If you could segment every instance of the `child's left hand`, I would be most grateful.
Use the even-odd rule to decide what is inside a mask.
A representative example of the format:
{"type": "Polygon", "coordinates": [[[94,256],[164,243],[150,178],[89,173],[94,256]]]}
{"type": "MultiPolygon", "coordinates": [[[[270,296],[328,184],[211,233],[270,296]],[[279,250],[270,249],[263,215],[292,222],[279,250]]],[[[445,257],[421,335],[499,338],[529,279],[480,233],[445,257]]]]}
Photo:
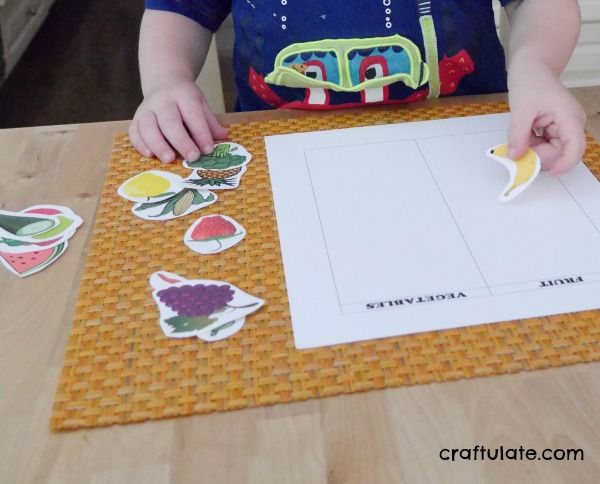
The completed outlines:
{"type": "Polygon", "coordinates": [[[582,157],[585,150],[585,136],[584,127],[586,120],[585,112],[579,103],[551,70],[542,63],[536,63],[529,61],[526,66],[513,66],[512,73],[509,79],[509,99],[511,111],[511,118],[508,137],[509,155],[513,159],[523,155],[530,146],[537,152],[541,160],[543,168],[556,175],[563,173],[575,167],[582,157]],[[542,135],[534,135],[533,130],[542,135]]]}

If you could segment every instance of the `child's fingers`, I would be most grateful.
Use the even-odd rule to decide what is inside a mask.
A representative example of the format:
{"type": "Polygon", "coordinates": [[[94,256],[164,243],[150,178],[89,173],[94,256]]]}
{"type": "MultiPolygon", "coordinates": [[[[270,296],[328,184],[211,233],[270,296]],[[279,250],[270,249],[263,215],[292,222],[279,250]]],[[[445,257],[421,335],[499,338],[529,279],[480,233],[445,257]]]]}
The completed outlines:
{"type": "Polygon", "coordinates": [[[524,154],[529,147],[529,142],[532,131],[532,127],[535,119],[535,112],[525,108],[519,109],[517,108],[511,115],[508,133],[509,158],[514,159],[518,158],[524,154]]]}
{"type": "Polygon", "coordinates": [[[141,137],[139,130],[139,124],[137,120],[133,120],[129,128],[129,137],[131,142],[138,151],[147,157],[151,157],[153,154],[141,137]]]}
{"type": "Polygon", "coordinates": [[[551,173],[557,175],[565,172],[576,166],[581,159],[585,151],[586,143],[584,131],[580,121],[576,119],[562,123],[561,122],[560,139],[563,145],[561,155],[551,169],[551,173]]]}
{"type": "Polygon", "coordinates": [[[207,123],[206,115],[200,103],[194,103],[194,105],[184,105],[180,106],[181,113],[184,122],[200,149],[205,154],[211,154],[214,150],[214,141],[211,134],[211,131],[207,123]]]}
{"type": "Polygon", "coordinates": [[[192,160],[196,160],[200,155],[200,151],[188,133],[183,123],[182,117],[177,105],[175,103],[167,105],[157,114],[158,123],[162,132],[170,143],[185,159],[192,160]]]}
{"type": "Polygon", "coordinates": [[[203,103],[204,109],[206,116],[206,120],[212,134],[215,139],[222,140],[226,139],[229,135],[229,131],[223,127],[216,117],[212,112],[205,99],[203,99],[203,103]]]}
{"type": "Polygon", "coordinates": [[[540,138],[532,139],[531,146],[533,150],[537,153],[541,161],[542,169],[547,170],[551,169],[551,168],[559,157],[562,151],[562,144],[558,138],[552,138],[548,139],[540,138]]]}
{"type": "Polygon", "coordinates": [[[139,123],[139,128],[142,139],[154,154],[164,162],[168,163],[173,161],[175,157],[175,154],[170,146],[166,141],[160,130],[156,116],[153,112],[149,112],[140,118],[139,123]]]}

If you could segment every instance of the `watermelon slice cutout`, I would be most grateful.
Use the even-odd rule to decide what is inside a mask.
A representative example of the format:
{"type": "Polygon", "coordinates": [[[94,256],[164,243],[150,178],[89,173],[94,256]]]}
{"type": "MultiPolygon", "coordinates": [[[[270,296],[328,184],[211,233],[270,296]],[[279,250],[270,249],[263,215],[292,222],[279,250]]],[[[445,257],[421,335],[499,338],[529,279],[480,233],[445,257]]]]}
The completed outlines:
{"type": "Polygon", "coordinates": [[[42,270],[50,265],[58,259],[66,250],[68,246],[68,242],[64,242],[56,246],[48,249],[20,253],[0,252],[0,262],[9,270],[13,273],[21,277],[26,277],[42,270]]]}

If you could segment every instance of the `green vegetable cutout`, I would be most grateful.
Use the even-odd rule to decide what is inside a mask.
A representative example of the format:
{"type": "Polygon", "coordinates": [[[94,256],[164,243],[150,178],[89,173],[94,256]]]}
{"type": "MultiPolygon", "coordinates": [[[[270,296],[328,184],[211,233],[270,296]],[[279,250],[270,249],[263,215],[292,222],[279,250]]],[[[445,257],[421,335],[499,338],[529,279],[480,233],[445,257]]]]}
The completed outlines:
{"type": "Polygon", "coordinates": [[[70,218],[66,216],[58,215],[58,225],[44,232],[33,235],[31,237],[38,240],[45,240],[49,238],[58,236],[65,232],[73,225],[74,221],[70,218]]]}
{"type": "Polygon", "coordinates": [[[196,170],[193,176],[186,179],[186,182],[194,186],[207,187],[215,189],[234,189],[238,187],[240,182],[241,176],[246,172],[246,166],[252,158],[250,154],[240,145],[233,143],[222,143],[215,146],[214,152],[209,155],[204,155],[194,161],[184,161],[184,167],[191,169],[196,170]]]}
{"type": "Polygon", "coordinates": [[[0,213],[0,228],[13,235],[23,237],[31,236],[42,233],[54,227],[56,223],[53,219],[47,218],[35,217],[24,215],[15,215],[4,213],[0,213]]]}
{"type": "Polygon", "coordinates": [[[14,211],[0,210],[0,264],[14,274],[20,277],[26,277],[36,273],[51,265],[65,252],[68,246],[68,240],[75,234],[76,230],[82,223],[82,219],[67,207],[55,205],[35,205],[18,212],[14,211]]]}
{"type": "Polygon", "coordinates": [[[235,153],[238,149],[237,147],[227,143],[216,145],[214,152],[209,155],[202,155],[197,161],[187,162],[187,168],[210,170],[223,170],[239,166],[246,162],[246,157],[235,153]]]}

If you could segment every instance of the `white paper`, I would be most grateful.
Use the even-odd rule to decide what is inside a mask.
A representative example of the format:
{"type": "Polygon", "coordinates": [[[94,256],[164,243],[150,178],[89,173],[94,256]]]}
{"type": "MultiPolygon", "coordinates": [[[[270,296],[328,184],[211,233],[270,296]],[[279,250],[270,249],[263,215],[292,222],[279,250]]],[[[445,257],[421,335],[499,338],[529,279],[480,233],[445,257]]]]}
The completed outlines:
{"type": "Polygon", "coordinates": [[[506,185],[506,169],[486,156],[486,150],[506,141],[509,116],[495,115],[267,137],[266,142],[296,347],[306,348],[434,330],[600,308],[600,184],[583,164],[559,178],[543,172],[525,192],[508,204],[498,203],[498,193],[506,185]]]}

